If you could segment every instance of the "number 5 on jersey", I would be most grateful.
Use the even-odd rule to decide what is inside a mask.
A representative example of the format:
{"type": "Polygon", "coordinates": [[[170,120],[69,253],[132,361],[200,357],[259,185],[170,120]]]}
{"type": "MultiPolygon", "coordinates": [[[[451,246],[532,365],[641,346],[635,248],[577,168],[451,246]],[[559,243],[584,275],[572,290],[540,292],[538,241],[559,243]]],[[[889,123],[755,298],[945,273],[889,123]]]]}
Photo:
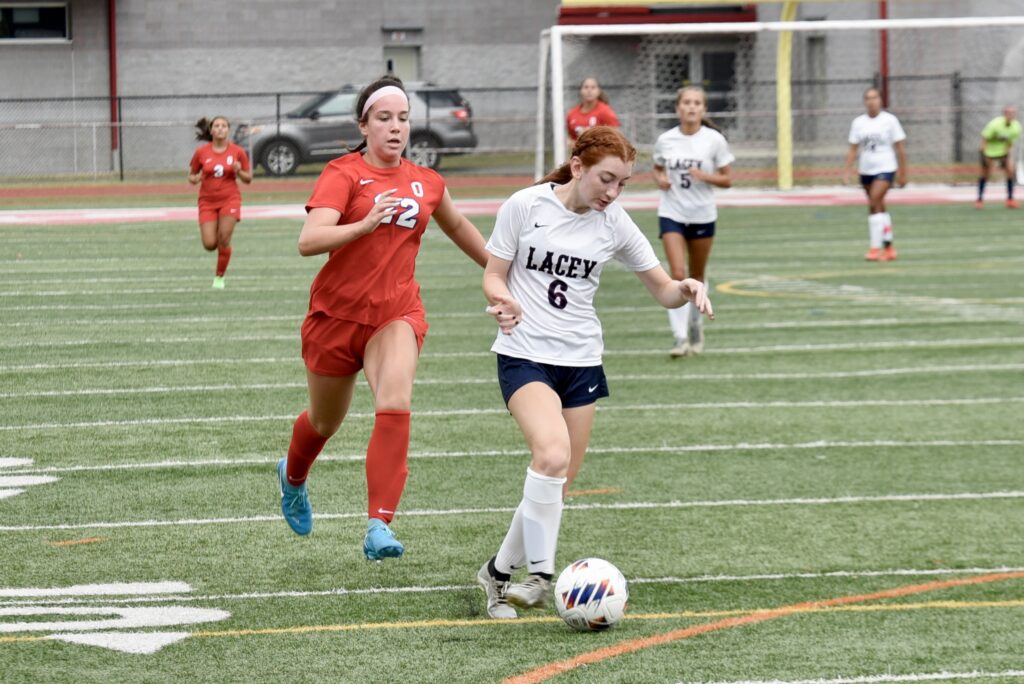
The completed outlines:
{"type": "MultiPolygon", "coordinates": [[[[400,198],[398,211],[394,214],[385,217],[379,222],[382,224],[392,223],[394,218],[395,225],[406,228],[411,229],[415,228],[420,209],[420,205],[415,199],[409,198],[400,198]]],[[[422,184],[418,181],[413,181],[410,185],[413,194],[421,198],[424,196],[424,190],[422,184]]],[[[382,197],[382,193],[374,197],[374,204],[378,203],[382,197]]]]}

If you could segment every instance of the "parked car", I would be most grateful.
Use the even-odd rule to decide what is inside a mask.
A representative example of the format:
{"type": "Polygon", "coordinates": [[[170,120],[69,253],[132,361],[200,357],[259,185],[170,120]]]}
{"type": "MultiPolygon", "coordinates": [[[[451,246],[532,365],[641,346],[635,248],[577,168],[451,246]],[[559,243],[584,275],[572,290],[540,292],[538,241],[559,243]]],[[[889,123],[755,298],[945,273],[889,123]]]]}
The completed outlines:
{"type": "MultiPolygon", "coordinates": [[[[344,86],[338,90],[318,95],[282,117],[280,121],[240,125],[235,130],[234,141],[251,152],[251,158],[273,176],[291,175],[301,163],[334,159],[362,141],[354,110],[361,86],[344,86]]],[[[415,163],[435,169],[439,167],[443,154],[457,154],[477,145],[477,139],[472,127],[472,112],[470,106],[455,89],[439,87],[429,83],[407,83],[406,89],[410,96],[411,124],[410,139],[406,154],[415,163]],[[454,153],[444,148],[463,148],[454,153]]]]}

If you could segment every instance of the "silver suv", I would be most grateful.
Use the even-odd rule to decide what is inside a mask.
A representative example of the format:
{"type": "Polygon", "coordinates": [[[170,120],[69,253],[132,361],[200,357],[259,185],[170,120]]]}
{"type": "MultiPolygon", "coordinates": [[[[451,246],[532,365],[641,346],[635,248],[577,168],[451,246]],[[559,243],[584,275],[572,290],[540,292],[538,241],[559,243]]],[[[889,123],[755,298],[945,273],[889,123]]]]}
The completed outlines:
{"type": "MultiPolygon", "coordinates": [[[[361,86],[344,86],[338,90],[318,95],[276,121],[256,124],[242,124],[236,128],[233,141],[250,151],[252,159],[273,176],[291,175],[301,163],[329,160],[341,155],[362,141],[354,111],[361,86]]],[[[417,164],[435,169],[439,167],[443,154],[461,154],[477,146],[477,138],[473,131],[471,107],[456,90],[427,83],[407,83],[405,87],[410,96],[412,130],[406,155],[417,164]]]]}

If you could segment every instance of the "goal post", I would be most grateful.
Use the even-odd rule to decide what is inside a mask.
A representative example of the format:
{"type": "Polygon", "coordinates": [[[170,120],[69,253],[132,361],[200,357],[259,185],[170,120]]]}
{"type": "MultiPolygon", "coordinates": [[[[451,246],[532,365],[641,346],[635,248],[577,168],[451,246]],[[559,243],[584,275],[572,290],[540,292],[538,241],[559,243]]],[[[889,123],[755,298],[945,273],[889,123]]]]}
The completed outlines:
{"type": "Polygon", "coordinates": [[[724,128],[740,167],[756,168],[764,183],[784,189],[827,176],[836,179],[847,148],[846,138],[852,118],[863,112],[861,97],[865,88],[889,83],[887,108],[898,116],[907,131],[911,165],[919,164],[936,181],[951,180],[976,162],[975,145],[981,127],[1007,104],[1024,105],[1024,16],[1005,16],[796,21],[798,0],[783,0],[780,21],[717,23],[555,25],[541,32],[535,176],[542,176],[547,159],[561,165],[568,154],[565,116],[582,78],[596,76],[609,96],[624,130],[643,153],[649,155],[658,134],[679,123],[674,112],[674,91],[687,83],[702,83],[709,94],[708,116],[724,128]],[[879,41],[884,41],[890,64],[879,64],[879,41]]]}

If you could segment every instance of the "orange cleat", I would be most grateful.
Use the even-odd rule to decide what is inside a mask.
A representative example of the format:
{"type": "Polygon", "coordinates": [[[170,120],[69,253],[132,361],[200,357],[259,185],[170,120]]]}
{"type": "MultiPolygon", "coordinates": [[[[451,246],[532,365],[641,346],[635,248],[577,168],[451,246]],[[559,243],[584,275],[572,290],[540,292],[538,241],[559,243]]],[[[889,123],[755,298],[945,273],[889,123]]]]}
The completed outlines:
{"type": "Polygon", "coordinates": [[[867,253],[865,254],[864,259],[868,261],[881,261],[883,253],[881,249],[877,247],[871,247],[867,253]]]}
{"type": "Polygon", "coordinates": [[[1016,199],[1007,199],[1006,204],[1007,209],[1018,209],[1020,205],[1016,199]]]}
{"type": "Polygon", "coordinates": [[[897,256],[897,252],[893,246],[889,245],[890,246],[885,247],[883,251],[879,260],[882,261],[892,261],[896,260],[897,256]]]}
{"type": "Polygon", "coordinates": [[[983,209],[984,204],[982,200],[975,200],[974,205],[975,209],[983,209]]]}

